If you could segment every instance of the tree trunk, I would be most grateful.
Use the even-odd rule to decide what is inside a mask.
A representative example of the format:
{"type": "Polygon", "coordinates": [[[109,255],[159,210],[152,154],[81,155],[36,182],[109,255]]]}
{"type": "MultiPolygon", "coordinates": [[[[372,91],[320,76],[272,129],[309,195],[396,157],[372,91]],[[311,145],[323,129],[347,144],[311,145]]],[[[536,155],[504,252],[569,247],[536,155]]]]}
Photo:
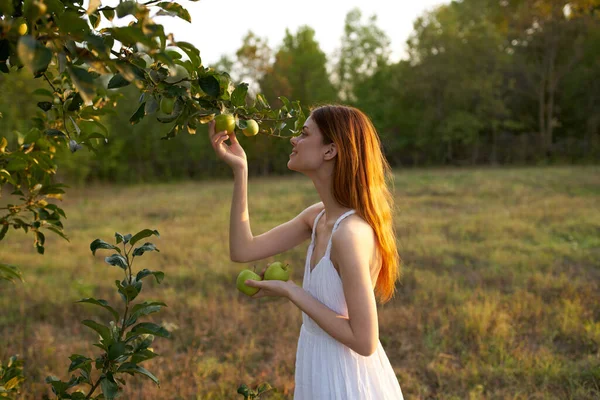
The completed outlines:
{"type": "Polygon", "coordinates": [[[497,157],[497,128],[494,126],[492,126],[492,146],[490,160],[490,164],[492,165],[496,165],[498,164],[497,157]]]}
{"type": "Polygon", "coordinates": [[[475,138],[472,150],[471,159],[471,161],[472,165],[476,165],[477,161],[479,157],[479,134],[477,134],[475,138]]]}
{"type": "Polygon", "coordinates": [[[548,90],[547,99],[546,120],[544,138],[544,146],[543,150],[546,157],[550,156],[553,139],[553,128],[554,100],[559,78],[557,73],[555,75],[555,66],[557,55],[558,39],[556,36],[552,36],[550,45],[548,49],[549,53],[547,83],[548,90]]]}
{"type": "Polygon", "coordinates": [[[545,70],[542,74],[542,78],[539,86],[538,99],[538,114],[539,126],[538,130],[539,146],[540,150],[544,155],[545,151],[544,149],[545,137],[545,123],[546,119],[545,116],[546,102],[545,97],[546,87],[545,70]]]}

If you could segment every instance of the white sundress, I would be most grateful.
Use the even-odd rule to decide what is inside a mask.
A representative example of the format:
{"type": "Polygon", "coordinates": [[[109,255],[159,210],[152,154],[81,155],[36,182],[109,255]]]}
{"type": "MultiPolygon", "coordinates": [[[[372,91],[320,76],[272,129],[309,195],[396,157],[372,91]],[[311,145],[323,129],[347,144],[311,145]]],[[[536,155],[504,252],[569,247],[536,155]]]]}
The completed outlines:
{"type": "MultiPolygon", "coordinates": [[[[295,383],[294,400],[404,400],[397,378],[380,342],[374,354],[370,356],[362,356],[332,337],[318,326],[316,322],[303,312],[303,322],[300,332],[296,356],[295,383]]],[[[312,271],[310,271],[310,261],[312,257],[318,221],[323,214],[324,209],[314,220],[311,242],[307,252],[303,282],[303,288],[328,307],[340,315],[349,316],[341,279],[330,258],[331,245],[332,241],[330,237],[325,254],[317,263],[312,271]]],[[[332,236],[341,221],[356,211],[351,210],[339,217],[332,230],[332,236]]]]}

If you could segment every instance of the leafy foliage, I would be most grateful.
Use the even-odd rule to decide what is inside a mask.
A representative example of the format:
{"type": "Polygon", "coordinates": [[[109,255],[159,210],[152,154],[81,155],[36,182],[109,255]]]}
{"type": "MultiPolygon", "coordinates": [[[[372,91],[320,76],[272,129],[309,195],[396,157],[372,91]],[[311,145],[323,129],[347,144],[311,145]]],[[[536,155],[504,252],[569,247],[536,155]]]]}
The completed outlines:
{"type": "Polygon", "coordinates": [[[23,361],[16,356],[11,356],[5,367],[0,360],[0,398],[12,398],[12,396],[20,393],[19,388],[20,384],[26,379],[23,375],[23,361]]]}
{"type": "Polygon", "coordinates": [[[156,337],[170,338],[170,334],[164,327],[150,322],[137,322],[143,317],[161,310],[166,304],[159,301],[146,301],[136,304],[132,302],[141,292],[143,287],[142,280],[145,276],[154,275],[159,284],[165,276],[163,272],[144,269],[134,274],[131,267],[136,257],[140,256],[146,251],[159,251],[154,244],[147,242],[143,246],[135,248],[135,243],[139,240],[153,235],[160,237],[157,230],[144,229],[134,235],[115,233],[115,245],[100,239],[95,240],[89,245],[93,255],[99,250],[115,250],[119,253],[105,258],[106,263],[124,269],[124,279],[115,281],[118,292],[124,303],[123,313],[120,312],[103,299],[85,298],[77,302],[98,306],[109,312],[111,318],[108,324],[86,319],[81,323],[94,331],[98,334],[98,342],[93,345],[104,351],[94,359],[84,355],[74,354],[69,357],[71,363],[67,372],[78,372],[78,376],[72,375],[69,381],[65,382],[54,376],[48,376],[45,381],[52,386],[52,390],[58,399],[91,399],[114,399],[122,391],[122,387],[125,383],[124,374],[145,376],[157,385],[160,385],[159,379],[146,369],[138,364],[158,356],[150,347],[156,337]],[[79,389],[68,393],[83,384],[91,387],[86,394],[79,389]],[[98,370],[98,378],[93,378],[92,369],[98,370]],[[93,395],[99,387],[102,394],[93,395]]]}
{"type": "Polygon", "coordinates": [[[272,108],[262,96],[255,103],[247,99],[247,84],[233,82],[229,74],[203,66],[199,50],[192,44],[177,40],[154,21],[150,11],[158,10],[153,16],[169,15],[191,22],[190,13],[179,3],[151,0],[143,3],[127,0],[115,6],[103,6],[100,1],[92,1],[86,10],[80,1],[0,1],[0,72],[7,74],[23,69],[47,83],[46,88],[38,88],[32,93],[45,99],[37,102],[38,108],[33,127],[26,133],[15,132],[17,141],[11,145],[3,136],[0,142],[0,187],[9,184],[13,189],[10,194],[20,200],[3,208],[7,214],[0,216],[1,240],[10,226],[32,234],[37,251],[43,255],[46,229],[68,240],[60,218],[66,218],[64,211],[48,200],[62,198],[65,186],[52,183],[58,168],[55,156],[58,147],[68,148],[72,154],[86,148],[96,153],[98,146],[109,141],[109,131],[102,121],[104,117],[115,114],[115,108],[123,96],[119,89],[132,85],[138,92],[138,104],[134,108],[128,123],[135,125],[150,116],[170,127],[163,139],[171,139],[181,132],[195,134],[199,125],[205,124],[221,113],[233,113],[241,127],[246,119],[255,119],[261,126],[261,134],[282,137],[295,133],[298,125],[289,123],[297,119],[303,122],[304,114],[299,102],[289,102],[279,109],[272,108]],[[164,114],[159,106],[164,98],[174,101],[174,106],[169,114],[164,114]],[[118,25],[118,19],[134,17],[134,21],[126,26],[118,25]],[[109,26],[100,28],[102,20],[109,26]]]}
{"type": "Polygon", "coordinates": [[[259,384],[255,389],[251,389],[245,384],[240,385],[236,392],[244,396],[244,400],[255,400],[259,399],[261,395],[271,390],[272,388],[270,384],[266,383],[259,384]]]}

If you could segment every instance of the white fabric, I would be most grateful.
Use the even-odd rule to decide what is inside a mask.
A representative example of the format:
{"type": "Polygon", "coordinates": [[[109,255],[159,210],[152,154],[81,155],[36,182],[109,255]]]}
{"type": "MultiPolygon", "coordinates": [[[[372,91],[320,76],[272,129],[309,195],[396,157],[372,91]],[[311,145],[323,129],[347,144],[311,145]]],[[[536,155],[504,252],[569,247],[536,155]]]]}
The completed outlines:
{"type": "MultiPolygon", "coordinates": [[[[307,315],[302,313],[303,321],[297,349],[296,360],[294,400],[402,400],[403,396],[397,378],[380,342],[375,353],[367,357],[360,355],[330,336],[307,315]]],[[[323,215],[324,210],[315,218],[311,242],[307,252],[303,286],[311,295],[339,314],[349,316],[341,279],[330,259],[331,243],[330,237],[324,257],[315,264],[314,270],[310,272],[310,262],[313,252],[318,220],[323,215]]],[[[341,221],[355,210],[351,210],[340,217],[334,225],[332,236],[341,221]]]]}

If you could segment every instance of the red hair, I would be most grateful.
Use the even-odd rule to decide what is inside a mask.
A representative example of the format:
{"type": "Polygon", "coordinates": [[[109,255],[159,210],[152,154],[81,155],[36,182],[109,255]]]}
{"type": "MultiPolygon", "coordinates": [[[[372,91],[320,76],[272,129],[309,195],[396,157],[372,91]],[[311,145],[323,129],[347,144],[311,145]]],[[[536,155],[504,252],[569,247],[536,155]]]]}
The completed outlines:
{"type": "Polygon", "coordinates": [[[382,151],[379,137],[369,117],[356,108],[337,105],[326,105],[311,110],[311,118],[318,126],[324,138],[325,143],[335,143],[338,151],[333,180],[333,193],[336,200],[342,206],[353,209],[371,226],[375,233],[378,247],[382,257],[382,263],[374,289],[381,302],[385,303],[393,297],[399,273],[400,258],[397,250],[392,211],[393,207],[393,198],[386,182],[386,178],[392,178],[391,169],[382,151]]]}

